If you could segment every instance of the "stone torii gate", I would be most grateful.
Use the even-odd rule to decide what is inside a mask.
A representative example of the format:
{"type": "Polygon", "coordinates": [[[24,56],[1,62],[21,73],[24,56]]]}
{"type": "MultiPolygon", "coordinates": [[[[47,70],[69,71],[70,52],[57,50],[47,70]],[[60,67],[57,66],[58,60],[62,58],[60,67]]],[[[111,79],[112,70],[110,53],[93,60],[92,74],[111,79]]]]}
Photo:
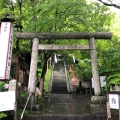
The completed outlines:
{"type": "Polygon", "coordinates": [[[33,39],[33,44],[32,49],[31,60],[30,71],[29,78],[28,91],[34,93],[35,91],[36,71],[37,72],[38,54],[38,50],[90,50],[90,54],[92,70],[93,81],[94,85],[94,89],[95,95],[99,95],[101,91],[100,79],[99,75],[98,66],[97,56],[95,43],[95,39],[111,39],[112,35],[112,33],[108,32],[85,32],[79,33],[81,32],[76,32],[58,33],[48,33],[50,32],[43,33],[23,32],[17,32],[16,35],[17,39],[33,39]],[[54,40],[63,39],[67,39],[71,40],[76,39],[87,39],[89,43],[88,45],[39,45],[39,39],[56,39],[54,40]]]}

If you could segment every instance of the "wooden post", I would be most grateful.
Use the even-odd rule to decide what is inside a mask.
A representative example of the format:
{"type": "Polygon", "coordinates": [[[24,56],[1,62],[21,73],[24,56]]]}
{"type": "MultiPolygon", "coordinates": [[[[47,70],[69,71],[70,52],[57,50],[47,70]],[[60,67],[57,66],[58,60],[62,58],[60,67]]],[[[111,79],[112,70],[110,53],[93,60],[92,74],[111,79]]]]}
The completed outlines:
{"type": "Polygon", "coordinates": [[[42,96],[43,88],[43,78],[40,78],[39,82],[40,80],[39,85],[39,89],[41,93],[42,96]]]}
{"type": "Polygon", "coordinates": [[[96,51],[95,42],[94,38],[90,38],[89,40],[90,50],[91,61],[92,71],[93,81],[94,87],[94,91],[95,95],[99,95],[101,92],[100,78],[99,75],[98,66],[97,55],[96,51]]]}
{"type": "Polygon", "coordinates": [[[107,120],[110,120],[111,119],[111,115],[110,104],[109,102],[106,102],[107,108],[107,120]]]}
{"type": "Polygon", "coordinates": [[[119,110],[119,120],[120,120],[120,108],[119,110]]]}
{"type": "MultiPolygon", "coordinates": [[[[119,105],[119,120],[120,120],[120,103],[119,105]]],[[[118,98],[119,104],[120,102],[120,94],[117,95],[119,95],[118,98]]]]}
{"type": "Polygon", "coordinates": [[[34,38],[32,49],[31,60],[30,70],[29,79],[28,87],[28,91],[34,93],[35,91],[35,87],[36,77],[37,69],[38,57],[38,53],[39,39],[38,38],[34,38]]]}
{"type": "Polygon", "coordinates": [[[16,80],[15,88],[14,92],[15,90],[15,98],[14,111],[14,120],[17,120],[17,107],[18,95],[17,96],[18,92],[18,81],[16,80]]]}

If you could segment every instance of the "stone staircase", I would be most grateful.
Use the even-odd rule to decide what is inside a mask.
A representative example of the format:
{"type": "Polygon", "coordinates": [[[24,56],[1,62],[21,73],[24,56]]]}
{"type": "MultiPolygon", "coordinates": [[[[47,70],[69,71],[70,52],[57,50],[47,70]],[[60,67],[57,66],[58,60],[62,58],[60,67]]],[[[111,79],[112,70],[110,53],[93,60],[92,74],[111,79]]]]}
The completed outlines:
{"type": "Polygon", "coordinates": [[[61,72],[54,71],[54,74],[52,84],[52,89],[51,93],[62,94],[67,94],[68,93],[67,86],[65,78],[65,76],[64,72],[60,73],[61,72]],[[56,74],[55,75],[55,73],[56,73],[56,74]]]}
{"type": "Polygon", "coordinates": [[[64,64],[61,60],[60,62],[58,62],[55,66],[54,70],[53,71],[53,76],[52,85],[52,89],[51,93],[54,94],[52,93],[59,94],[68,94],[67,86],[65,73],[64,64]]]}
{"type": "Polygon", "coordinates": [[[53,75],[52,86],[52,90],[48,100],[48,103],[43,110],[42,113],[38,111],[37,115],[28,115],[23,118],[23,120],[107,120],[107,118],[106,114],[92,114],[90,111],[90,107],[89,105],[91,96],[87,94],[83,95],[76,95],[75,93],[71,94],[68,94],[67,86],[65,78],[65,74],[63,66],[63,63],[59,63],[61,64],[58,64],[57,68],[55,68],[53,75]]]}
{"type": "Polygon", "coordinates": [[[26,117],[25,116],[24,120],[107,120],[106,116],[102,115],[97,116],[99,115],[30,115],[26,117]]]}

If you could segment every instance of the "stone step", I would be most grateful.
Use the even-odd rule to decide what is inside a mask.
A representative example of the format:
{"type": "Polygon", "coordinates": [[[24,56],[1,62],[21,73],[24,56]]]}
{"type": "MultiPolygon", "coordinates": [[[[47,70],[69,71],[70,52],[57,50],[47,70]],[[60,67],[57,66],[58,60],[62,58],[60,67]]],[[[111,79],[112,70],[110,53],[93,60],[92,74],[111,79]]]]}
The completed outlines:
{"type": "Polygon", "coordinates": [[[68,92],[67,87],[52,87],[52,89],[51,93],[62,94],[68,94],[68,92]]]}
{"type": "Polygon", "coordinates": [[[65,79],[54,79],[52,85],[52,89],[51,93],[65,94],[68,94],[67,85],[65,79]]]}
{"type": "Polygon", "coordinates": [[[47,115],[41,116],[43,115],[31,115],[24,117],[23,120],[106,120],[107,118],[107,116],[103,115],[47,115]]]}

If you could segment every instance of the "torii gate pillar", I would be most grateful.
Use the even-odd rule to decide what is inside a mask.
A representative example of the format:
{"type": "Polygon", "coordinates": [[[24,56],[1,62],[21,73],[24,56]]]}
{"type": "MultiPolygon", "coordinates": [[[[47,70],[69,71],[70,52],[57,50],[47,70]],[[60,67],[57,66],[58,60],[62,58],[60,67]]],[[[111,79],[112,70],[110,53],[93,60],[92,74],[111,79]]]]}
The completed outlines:
{"type": "Polygon", "coordinates": [[[98,68],[98,63],[96,49],[95,42],[94,38],[90,38],[89,40],[90,52],[91,61],[92,71],[93,81],[94,87],[94,91],[95,95],[99,95],[101,93],[101,89],[100,80],[98,68]]]}
{"type": "Polygon", "coordinates": [[[35,91],[35,84],[37,77],[36,79],[37,68],[38,58],[38,54],[39,40],[38,38],[34,38],[33,43],[32,50],[31,59],[30,72],[29,77],[28,90],[29,92],[34,93],[35,91]]]}

